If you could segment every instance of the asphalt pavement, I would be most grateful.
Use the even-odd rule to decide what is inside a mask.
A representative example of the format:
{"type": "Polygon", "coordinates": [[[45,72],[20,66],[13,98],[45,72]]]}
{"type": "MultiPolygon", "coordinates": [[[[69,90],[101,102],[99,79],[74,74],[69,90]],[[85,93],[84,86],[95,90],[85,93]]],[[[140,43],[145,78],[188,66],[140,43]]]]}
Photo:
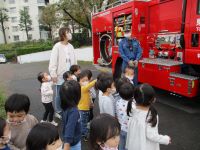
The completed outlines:
{"type": "MultiPolygon", "coordinates": [[[[157,89],[156,88],[157,96],[157,102],[154,104],[159,114],[159,132],[162,134],[166,134],[170,136],[172,140],[172,144],[168,146],[161,146],[161,150],[200,150],[200,102],[197,97],[196,101],[187,99],[183,97],[173,95],[167,92],[157,89]]],[[[0,64],[0,88],[4,90],[8,96],[13,93],[23,93],[29,96],[31,100],[31,104],[30,113],[37,117],[40,121],[42,116],[44,109],[41,103],[39,90],[40,86],[39,82],[37,80],[37,74],[41,71],[48,71],[48,62],[38,62],[40,63],[18,64],[0,64]]],[[[80,65],[83,69],[86,68],[92,70],[95,77],[99,72],[94,66],[88,63],[84,63],[80,65]]],[[[83,143],[83,150],[87,150],[87,143],[83,143]]]]}

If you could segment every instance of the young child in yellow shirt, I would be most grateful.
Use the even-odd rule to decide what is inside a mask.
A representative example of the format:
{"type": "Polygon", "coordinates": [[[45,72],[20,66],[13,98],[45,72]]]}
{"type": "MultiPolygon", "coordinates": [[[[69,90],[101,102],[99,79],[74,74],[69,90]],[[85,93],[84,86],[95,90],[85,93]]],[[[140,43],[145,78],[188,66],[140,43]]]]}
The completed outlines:
{"type": "Polygon", "coordinates": [[[79,102],[78,107],[81,117],[81,130],[82,138],[85,140],[87,140],[88,131],[87,126],[88,120],[89,122],[90,110],[91,100],[90,93],[90,89],[95,85],[96,81],[97,80],[89,81],[88,76],[88,72],[85,70],[84,70],[78,75],[78,79],[77,77],[79,84],[80,82],[81,88],[81,98],[79,102]]]}

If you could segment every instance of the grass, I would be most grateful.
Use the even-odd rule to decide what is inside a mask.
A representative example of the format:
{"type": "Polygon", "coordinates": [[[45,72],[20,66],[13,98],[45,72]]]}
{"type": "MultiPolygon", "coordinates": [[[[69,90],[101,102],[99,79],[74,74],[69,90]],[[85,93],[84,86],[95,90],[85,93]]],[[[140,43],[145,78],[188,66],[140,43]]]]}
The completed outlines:
{"type": "Polygon", "coordinates": [[[94,63],[91,61],[78,61],[78,65],[92,65],[94,63]]]}
{"type": "Polygon", "coordinates": [[[0,117],[5,118],[6,118],[6,115],[4,107],[5,102],[6,98],[2,90],[0,90],[0,117]]]}

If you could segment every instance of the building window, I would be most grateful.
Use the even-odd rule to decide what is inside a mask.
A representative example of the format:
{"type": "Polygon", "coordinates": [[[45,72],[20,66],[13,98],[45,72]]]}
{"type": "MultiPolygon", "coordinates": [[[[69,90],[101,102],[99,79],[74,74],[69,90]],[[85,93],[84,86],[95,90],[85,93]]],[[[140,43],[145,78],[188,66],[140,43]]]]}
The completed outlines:
{"type": "Polygon", "coordinates": [[[14,41],[19,41],[19,35],[14,35],[14,41]]]}
{"type": "Polygon", "coordinates": [[[29,0],[24,0],[24,3],[27,3],[28,1],[29,0]]]}
{"type": "Polygon", "coordinates": [[[15,0],[9,0],[9,4],[15,4],[15,0]]]}
{"type": "Polygon", "coordinates": [[[18,30],[18,26],[13,26],[12,29],[13,32],[17,32],[18,30]]]}
{"type": "Polygon", "coordinates": [[[16,13],[16,7],[11,7],[10,9],[10,13],[16,13]]]}
{"type": "Polygon", "coordinates": [[[11,17],[11,22],[13,23],[17,22],[17,17],[11,17]]]}
{"type": "Polygon", "coordinates": [[[28,40],[32,40],[32,34],[28,34],[28,40]]]}
{"type": "Polygon", "coordinates": [[[38,3],[45,3],[45,0],[37,0],[38,3]]]}

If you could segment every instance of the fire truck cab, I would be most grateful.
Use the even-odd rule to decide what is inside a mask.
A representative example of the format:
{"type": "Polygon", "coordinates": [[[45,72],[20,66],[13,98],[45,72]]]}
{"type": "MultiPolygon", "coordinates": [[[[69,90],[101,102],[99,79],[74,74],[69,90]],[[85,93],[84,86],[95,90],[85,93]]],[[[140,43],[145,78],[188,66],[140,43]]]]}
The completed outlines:
{"type": "Polygon", "coordinates": [[[188,97],[193,97],[197,96],[199,92],[200,62],[200,40],[199,36],[200,32],[200,0],[133,0],[123,3],[119,1],[112,4],[101,10],[94,10],[92,17],[92,30],[94,58],[94,64],[97,64],[107,66],[111,66],[113,73],[115,72],[117,67],[120,67],[120,62],[122,62],[118,49],[118,45],[121,39],[124,38],[123,35],[126,30],[131,30],[132,36],[139,40],[143,51],[142,58],[139,62],[138,69],[138,76],[139,82],[148,83],[156,87],[175,93],[188,97]]]}

